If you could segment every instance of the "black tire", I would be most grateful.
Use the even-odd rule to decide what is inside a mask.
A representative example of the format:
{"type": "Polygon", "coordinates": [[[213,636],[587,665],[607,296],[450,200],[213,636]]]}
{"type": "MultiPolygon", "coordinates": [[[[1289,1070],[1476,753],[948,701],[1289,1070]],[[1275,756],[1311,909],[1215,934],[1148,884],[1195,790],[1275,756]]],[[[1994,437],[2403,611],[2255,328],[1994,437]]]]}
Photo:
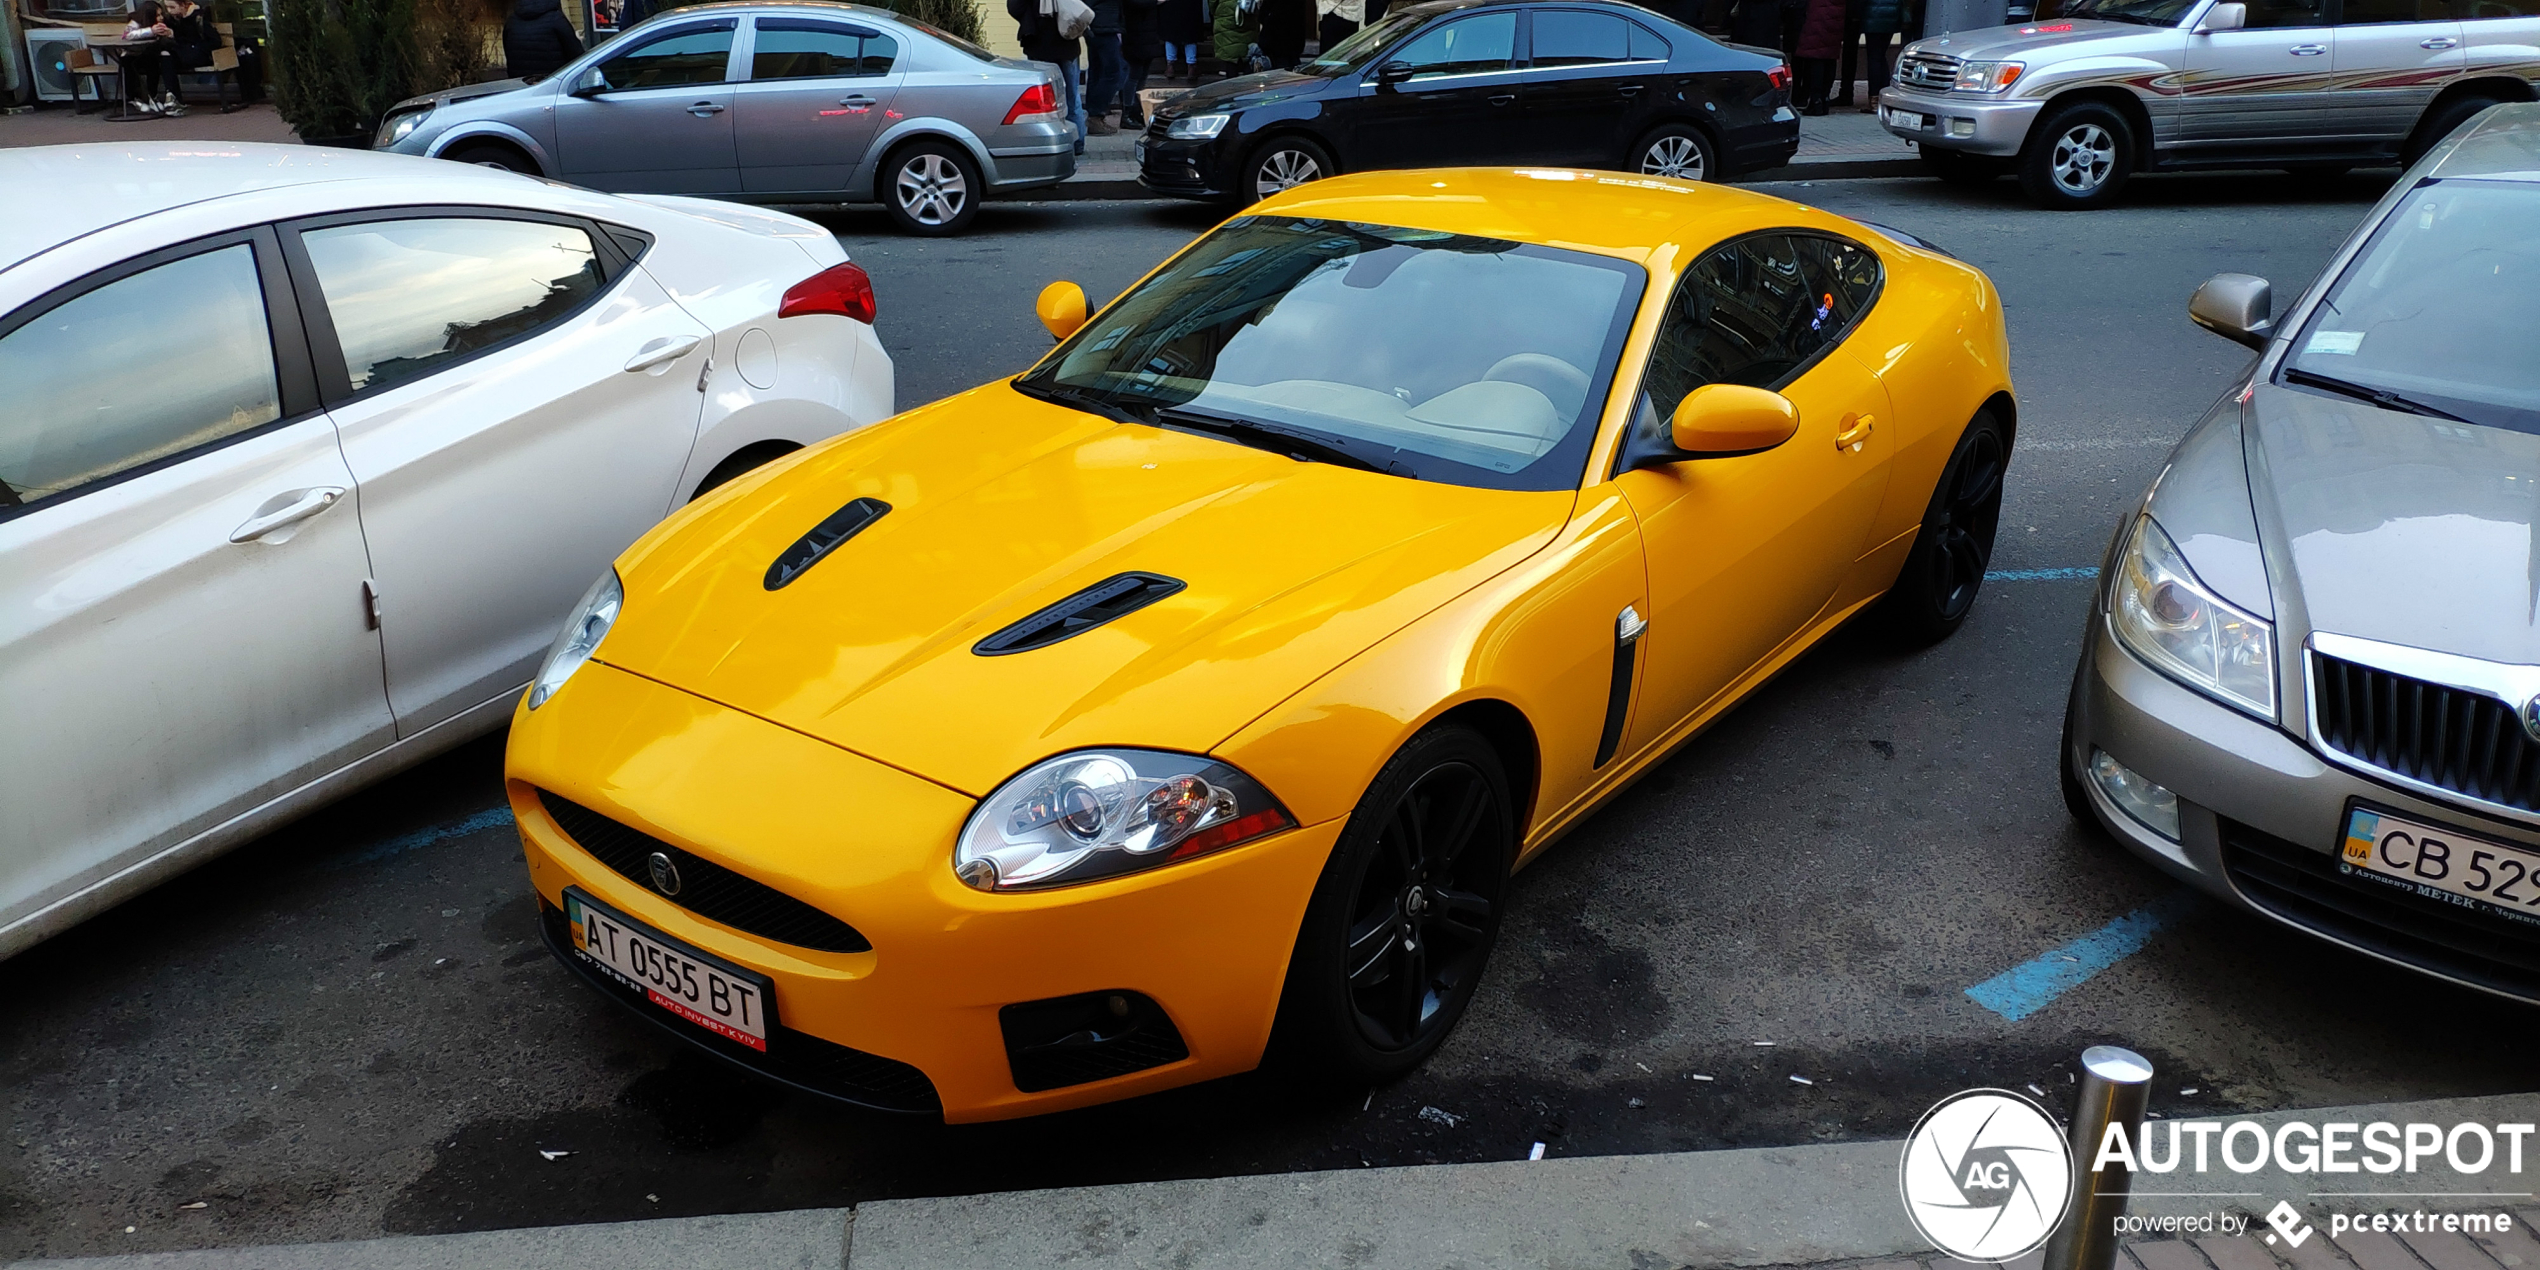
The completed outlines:
{"type": "Polygon", "coordinates": [[[893,151],[877,172],[875,193],[901,231],[918,236],[946,236],[964,232],[975,219],[985,184],[977,164],[965,149],[948,141],[930,138],[913,141],[893,151]]]}
{"type": "Polygon", "coordinates": [[[1694,181],[1717,181],[1721,176],[1716,148],[1708,136],[1698,128],[1682,124],[1669,124],[1655,129],[1641,139],[1628,154],[1623,168],[1634,173],[1694,181]]]}
{"type": "Polygon", "coordinates": [[[1277,1062],[1310,1081],[1361,1085],[1392,1080],[1413,1070],[1435,1050],[1467,1009],[1497,936],[1517,837],[1506,775],[1495,749],[1475,731],[1449,724],[1418,734],[1384,766],[1356,806],[1322,873],[1303,921],[1281,1000],[1273,1047],[1277,1062]]]}
{"type": "Polygon", "coordinates": [[[2080,102],[2058,109],[2033,128],[2017,164],[2022,189],[2036,206],[2049,210],[2090,210],[2112,205],[2133,171],[2136,141],[2131,123],[2115,108],[2098,102],[2080,102]]]}
{"type": "Polygon", "coordinates": [[[1997,158],[1923,146],[1920,151],[1920,159],[1925,172],[1945,183],[1962,188],[1980,188],[1994,182],[2006,169],[1997,158]]]}
{"type": "Polygon", "coordinates": [[[2008,436],[1989,410],[1979,412],[1965,429],[1937,484],[1920,529],[1895,584],[1882,603],[1891,629],[1902,643],[1918,647],[1935,643],[1955,632],[1971,611],[1988,566],[1999,521],[2003,481],[2009,455],[2008,436]]]}
{"type": "Polygon", "coordinates": [[[2401,159],[2403,166],[2411,166],[2427,152],[2474,116],[2500,103],[2498,99],[2482,96],[2463,96],[2441,104],[2429,112],[2420,122],[2403,149],[2401,159]]]}
{"type": "Polygon", "coordinates": [[[1292,133],[1275,135],[1255,146],[1245,157],[1238,170],[1235,201],[1246,207],[1285,189],[1338,174],[1339,169],[1329,150],[1308,136],[1292,133]]]}
{"type": "Polygon", "coordinates": [[[763,442],[748,446],[728,456],[714,467],[700,482],[692,494],[692,502],[724,484],[775,459],[800,448],[789,442],[763,442]]]}
{"type": "Polygon", "coordinates": [[[461,145],[443,153],[440,157],[450,161],[474,165],[491,167],[532,176],[540,175],[536,165],[514,147],[498,143],[480,142],[461,145]]]}

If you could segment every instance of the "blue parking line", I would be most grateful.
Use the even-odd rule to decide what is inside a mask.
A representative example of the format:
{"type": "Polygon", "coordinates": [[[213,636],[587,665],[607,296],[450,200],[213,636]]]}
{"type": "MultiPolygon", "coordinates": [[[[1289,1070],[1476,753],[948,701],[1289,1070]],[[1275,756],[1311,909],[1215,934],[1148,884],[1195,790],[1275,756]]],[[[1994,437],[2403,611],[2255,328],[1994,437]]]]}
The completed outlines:
{"type": "Polygon", "coordinates": [[[2100,572],[2096,567],[2066,567],[2062,568],[1991,570],[1985,576],[1985,581],[2031,581],[2095,579],[2100,572]]]}
{"type": "Polygon", "coordinates": [[[1964,990],[1967,996],[2013,1023],[2037,1012],[2060,996],[2141,949],[2155,933],[2192,908],[2197,898],[2193,892],[2182,889],[2115,919],[2094,932],[1964,990]]]}
{"type": "Polygon", "coordinates": [[[511,810],[507,806],[487,809],[454,821],[410,832],[327,862],[324,867],[338,870],[374,863],[435,844],[515,823],[511,810]]]}

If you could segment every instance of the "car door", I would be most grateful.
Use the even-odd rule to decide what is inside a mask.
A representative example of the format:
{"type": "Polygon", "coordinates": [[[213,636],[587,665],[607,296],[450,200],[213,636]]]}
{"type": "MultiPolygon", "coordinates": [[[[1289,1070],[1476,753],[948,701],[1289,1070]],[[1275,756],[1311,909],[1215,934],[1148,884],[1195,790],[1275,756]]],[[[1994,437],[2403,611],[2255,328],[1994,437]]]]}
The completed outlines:
{"type": "Polygon", "coordinates": [[[2497,73],[2530,80],[2534,77],[2534,63],[2540,63],[2540,0],[2455,0],[2465,52],[2464,74],[2497,73]]]}
{"type": "Polygon", "coordinates": [[[583,220],[485,208],[379,210],[297,223],[289,237],[320,381],[356,482],[379,595],[388,692],[403,736],[522,687],[577,597],[620,551],[665,514],[695,439],[711,334],[613,246],[620,239],[583,220]]]}
{"type": "Polygon", "coordinates": [[[2188,36],[2178,108],[2178,136],[2188,158],[2236,150],[2276,151],[2288,143],[2336,135],[2333,100],[2333,39],[2324,0],[2246,0],[2244,28],[2188,36]]]}
{"type": "Polygon", "coordinates": [[[1528,67],[1520,92],[1524,146],[1508,160],[1613,167],[1642,130],[1637,124],[1663,90],[1668,52],[1656,35],[1616,13],[1598,10],[1541,8],[1531,10],[1528,67]]]}
{"type": "Polygon", "coordinates": [[[1876,294],[1876,257],[1857,244],[1820,234],[1770,231],[1732,240],[1704,254],[1680,278],[1652,348],[1636,406],[1635,432],[1662,445],[1675,407],[1693,388],[1709,383],[1742,383],[1782,392],[1799,410],[1799,432],[1779,447],[1751,455],[1654,463],[1624,472],[1616,481],[1636,512],[1645,545],[1651,605],[1641,658],[1645,682],[1623,753],[1660,740],[1768,660],[1822,612],[1862,551],[1884,494],[1892,441],[1875,426],[1889,412],[1884,387],[1840,342],[1876,294]]]}
{"type": "Polygon", "coordinates": [[[1351,153],[1344,152],[1340,161],[1350,169],[1452,166],[1489,161],[1509,147],[1520,126],[1517,57],[1518,12],[1513,9],[1498,9],[1445,19],[1417,33],[1365,70],[1361,95],[1365,99],[1351,153]],[[1407,68],[1409,76],[1396,83],[1382,83],[1385,67],[1398,63],[1407,68]]]}
{"type": "Polygon", "coordinates": [[[901,81],[898,41],[873,28],[830,20],[764,17],[755,18],[748,80],[735,88],[734,135],[743,191],[754,193],[842,191],[876,135],[901,81]]]}
{"type": "Polygon", "coordinates": [[[621,41],[627,46],[589,69],[555,104],[556,155],[561,179],[605,191],[703,194],[739,192],[740,184],[732,107],[736,94],[731,65],[738,19],[727,17],[666,26],[656,34],[632,34],[621,41]]]}
{"type": "Polygon", "coordinates": [[[370,569],[336,432],[318,407],[298,318],[271,229],[255,229],[191,242],[123,263],[36,298],[0,319],[0,698],[9,704],[0,749],[0,923],[4,927],[385,745],[393,734],[362,590],[370,569]]]}
{"type": "Polygon", "coordinates": [[[2462,23],[2453,16],[2451,0],[2342,0],[2333,42],[2335,112],[2344,132],[2356,143],[2394,151],[2406,140],[2424,109],[2445,85],[2459,78],[2466,67],[2462,23]]]}

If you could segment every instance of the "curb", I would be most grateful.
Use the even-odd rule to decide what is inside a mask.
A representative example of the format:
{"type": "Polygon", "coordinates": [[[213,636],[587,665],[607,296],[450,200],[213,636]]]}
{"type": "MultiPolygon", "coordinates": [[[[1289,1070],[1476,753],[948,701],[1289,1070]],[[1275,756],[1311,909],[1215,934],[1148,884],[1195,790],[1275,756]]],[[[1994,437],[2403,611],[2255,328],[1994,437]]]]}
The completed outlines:
{"type": "MultiPolygon", "coordinates": [[[[1842,159],[1805,160],[1740,176],[1726,184],[1738,185],[1823,180],[1866,179],[1921,176],[1926,173],[1918,158],[1842,159]]],[[[1071,201],[1102,200],[1183,201],[1145,189],[1135,177],[1076,178],[1016,195],[1014,201],[1071,201]]]]}

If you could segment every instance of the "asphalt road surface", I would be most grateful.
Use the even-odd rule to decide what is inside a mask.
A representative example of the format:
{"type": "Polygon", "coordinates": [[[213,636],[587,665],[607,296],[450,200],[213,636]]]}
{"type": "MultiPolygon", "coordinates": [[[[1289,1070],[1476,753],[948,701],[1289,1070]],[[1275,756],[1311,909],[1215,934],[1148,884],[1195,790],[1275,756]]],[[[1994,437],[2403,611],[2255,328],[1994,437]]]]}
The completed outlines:
{"type": "MultiPolygon", "coordinates": [[[[2185,297],[2214,271],[2255,271],[2291,296],[2383,187],[2370,178],[2308,183],[2272,176],[2145,179],[2124,209],[2075,216],[2030,211],[2009,183],[1972,193],[1917,180],[1783,185],[1772,191],[1919,233],[1988,269],[2006,298],[2023,412],[1993,580],[1968,627],[1940,648],[1900,655],[1863,630],[1840,633],[1521,875],[1500,950],[1469,1019],[1427,1068],[1394,1087],[1311,1099],[1252,1076],[1035,1122],[955,1128],[857,1113],[771,1092],[694,1060],[569,979],[533,936],[534,905],[498,795],[500,737],[480,743],[322,812],[6,964],[0,1028],[0,1256],[83,1254],[842,1204],[870,1198],[1193,1176],[1433,1162],[1675,1150],[1900,1135],[1934,1099],[1972,1084],[2064,1088],[2064,1067],[2085,1044],[2120,1039],[2159,1063],[2156,1111],[2257,1109],[2508,1091],[2527,1083],[2540,1014],[2401,973],[2179,895],[2178,888],[2065,817],[2051,759],[2088,583],[2110,530],[2185,427],[2247,362],[2244,352],[2187,324],[2185,297]],[[2086,983],[1989,1010],[1966,991],[2033,959],[2066,978],[2115,957],[2086,983]]],[[[1047,346],[1030,304],[1043,282],[1066,276],[1107,298],[1212,220],[1202,209],[1136,204],[992,205],[970,237],[929,243],[890,236],[878,213],[841,213],[832,223],[873,274],[906,405],[1020,369],[1047,346]]]]}

